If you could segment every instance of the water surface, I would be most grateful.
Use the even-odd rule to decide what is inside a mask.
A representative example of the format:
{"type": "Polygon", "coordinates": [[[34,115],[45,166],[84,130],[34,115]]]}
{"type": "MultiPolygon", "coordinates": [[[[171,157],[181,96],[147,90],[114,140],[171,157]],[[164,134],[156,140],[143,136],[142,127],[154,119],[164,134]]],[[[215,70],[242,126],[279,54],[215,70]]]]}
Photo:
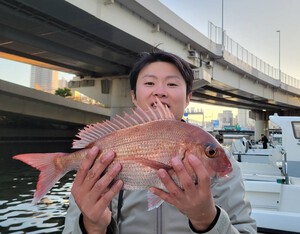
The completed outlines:
{"type": "Polygon", "coordinates": [[[1,186],[0,193],[0,233],[61,233],[63,229],[64,220],[68,206],[68,198],[70,194],[71,187],[74,177],[74,172],[68,174],[56,184],[48,194],[37,204],[32,204],[32,200],[37,182],[38,175],[38,171],[18,161],[7,158],[6,159],[0,158],[0,182],[1,186]]]}

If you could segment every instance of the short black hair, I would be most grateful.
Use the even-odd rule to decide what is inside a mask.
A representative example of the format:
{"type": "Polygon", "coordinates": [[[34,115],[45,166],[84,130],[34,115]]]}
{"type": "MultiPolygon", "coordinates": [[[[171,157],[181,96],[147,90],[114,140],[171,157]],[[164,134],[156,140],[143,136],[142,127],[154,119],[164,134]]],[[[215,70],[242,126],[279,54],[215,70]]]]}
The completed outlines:
{"type": "Polygon", "coordinates": [[[188,63],[177,55],[167,52],[159,50],[156,48],[149,52],[144,52],[140,54],[140,58],[134,65],[129,75],[130,81],[131,90],[133,90],[135,95],[136,93],[136,85],[138,77],[139,74],[142,69],[149,64],[156,62],[167,62],[172,64],[176,66],[185,81],[186,85],[186,95],[187,95],[192,91],[192,87],[194,78],[194,74],[193,71],[188,63]]]}

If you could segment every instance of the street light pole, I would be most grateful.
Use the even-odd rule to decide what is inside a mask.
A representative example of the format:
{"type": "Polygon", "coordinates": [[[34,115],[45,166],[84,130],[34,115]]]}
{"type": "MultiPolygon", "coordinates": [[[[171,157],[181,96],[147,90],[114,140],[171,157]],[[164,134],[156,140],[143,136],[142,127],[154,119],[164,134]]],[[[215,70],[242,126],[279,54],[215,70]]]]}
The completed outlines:
{"type": "Polygon", "coordinates": [[[222,0],[222,55],[224,55],[224,48],[225,50],[224,46],[225,48],[224,41],[224,0],[222,0]]]}
{"type": "Polygon", "coordinates": [[[281,50],[280,41],[281,39],[280,30],[275,31],[278,32],[279,38],[279,80],[281,83],[281,60],[280,62],[281,58],[281,50]]]}

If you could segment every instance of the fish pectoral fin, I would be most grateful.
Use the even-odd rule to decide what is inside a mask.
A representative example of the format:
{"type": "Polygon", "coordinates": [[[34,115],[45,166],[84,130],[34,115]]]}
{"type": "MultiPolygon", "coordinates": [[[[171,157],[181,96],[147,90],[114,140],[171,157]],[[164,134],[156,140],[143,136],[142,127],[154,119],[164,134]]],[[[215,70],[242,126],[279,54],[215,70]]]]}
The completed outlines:
{"type": "Polygon", "coordinates": [[[145,166],[155,169],[155,170],[164,169],[167,171],[171,171],[174,169],[171,166],[161,162],[147,159],[142,158],[144,159],[135,159],[136,162],[140,163],[145,166]]]}
{"type": "Polygon", "coordinates": [[[148,191],[147,194],[148,207],[148,211],[150,211],[154,209],[159,207],[164,201],[165,200],[163,200],[159,197],[152,193],[153,192],[148,191]]]}

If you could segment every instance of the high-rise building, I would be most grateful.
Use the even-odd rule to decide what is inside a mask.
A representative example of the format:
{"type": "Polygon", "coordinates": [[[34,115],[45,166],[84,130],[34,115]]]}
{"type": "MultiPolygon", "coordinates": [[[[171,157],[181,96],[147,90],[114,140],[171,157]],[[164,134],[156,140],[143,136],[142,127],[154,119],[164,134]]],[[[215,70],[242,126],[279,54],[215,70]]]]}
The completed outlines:
{"type": "Polygon", "coordinates": [[[31,69],[31,76],[30,87],[35,89],[40,90],[45,92],[54,93],[55,91],[58,87],[59,86],[58,73],[57,71],[53,71],[49,69],[35,66],[32,66],[31,69]]]}
{"type": "Polygon", "coordinates": [[[250,110],[243,109],[239,109],[238,112],[238,120],[237,120],[239,125],[244,129],[246,129],[250,130],[254,129],[255,124],[255,120],[254,120],[249,117],[249,114],[250,110]]]}
{"type": "Polygon", "coordinates": [[[58,82],[58,86],[59,88],[63,88],[68,87],[68,80],[65,78],[63,77],[59,79],[58,82]]]}
{"type": "Polygon", "coordinates": [[[233,125],[233,114],[231,110],[224,110],[223,113],[219,113],[218,116],[218,118],[220,122],[220,126],[222,127],[226,126],[230,126],[233,125]]]}
{"type": "Polygon", "coordinates": [[[248,124],[249,114],[249,110],[243,109],[239,109],[238,112],[238,117],[237,115],[238,120],[237,120],[239,125],[243,128],[247,128],[248,124]]]}

